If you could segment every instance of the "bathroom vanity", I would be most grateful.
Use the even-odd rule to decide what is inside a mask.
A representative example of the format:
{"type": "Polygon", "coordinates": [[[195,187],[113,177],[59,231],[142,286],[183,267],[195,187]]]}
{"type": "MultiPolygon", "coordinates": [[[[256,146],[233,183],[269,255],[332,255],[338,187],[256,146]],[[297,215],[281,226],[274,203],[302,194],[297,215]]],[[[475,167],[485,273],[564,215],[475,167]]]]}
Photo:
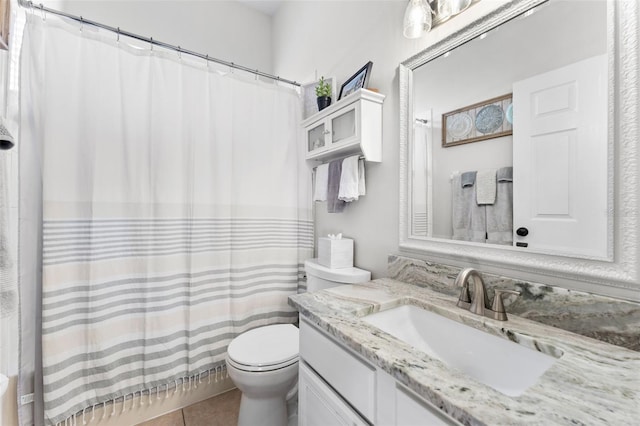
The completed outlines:
{"type": "Polygon", "coordinates": [[[300,324],[300,356],[301,360],[299,375],[299,425],[324,425],[333,424],[366,425],[370,423],[401,426],[412,424],[446,425],[461,424],[436,406],[418,395],[382,369],[340,343],[307,320],[302,320],[300,324]]]}
{"type": "MultiPolygon", "coordinates": [[[[410,284],[390,279],[380,279],[365,284],[342,286],[322,291],[291,296],[289,300],[300,312],[300,425],[329,424],[492,424],[634,424],[640,416],[640,353],[516,316],[510,315],[508,321],[498,321],[477,316],[455,306],[457,298],[422,285],[410,284]],[[391,311],[405,304],[484,335],[488,340],[496,338],[552,359],[549,367],[519,390],[497,390],[490,377],[472,376],[477,366],[481,371],[487,363],[469,342],[469,349],[478,360],[471,364],[471,373],[462,371],[467,367],[453,364],[447,354],[433,355],[402,338],[385,332],[368,319],[372,314],[391,311]]],[[[516,376],[529,370],[525,358],[516,355],[504,359],[517,367],[520,361],[523,365],[508,376],[516,376]]],[[[468,342],[466,334],[450,333],[442,341],[451,343],[452,347],[468,342]]],[[[499,368],[488,376],[499,375],[499,368]]],[[[504,362],[504,370],[511,368],[504,362]]]]}

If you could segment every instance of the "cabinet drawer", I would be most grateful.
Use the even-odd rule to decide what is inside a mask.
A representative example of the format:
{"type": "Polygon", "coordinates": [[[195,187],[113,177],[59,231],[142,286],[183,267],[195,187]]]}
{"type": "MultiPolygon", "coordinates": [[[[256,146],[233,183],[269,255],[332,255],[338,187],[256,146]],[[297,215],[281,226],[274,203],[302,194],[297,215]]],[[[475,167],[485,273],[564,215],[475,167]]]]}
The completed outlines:
{"type": "Polygon", "coordinates": [[[449,416],[431,403],[423,399],[404,386],[398,383],[395,387],[396,412],[395,424],[408,426],[413,425],[450,426],[461,426],[461,424],[449,416]]]}
{"type": "Polygon", "coordinates": [[[303,320],[300,324],[300,356],[345,399],[368,420],[374,423],[376,370],[331,340],[312,325],[303,320]]]}

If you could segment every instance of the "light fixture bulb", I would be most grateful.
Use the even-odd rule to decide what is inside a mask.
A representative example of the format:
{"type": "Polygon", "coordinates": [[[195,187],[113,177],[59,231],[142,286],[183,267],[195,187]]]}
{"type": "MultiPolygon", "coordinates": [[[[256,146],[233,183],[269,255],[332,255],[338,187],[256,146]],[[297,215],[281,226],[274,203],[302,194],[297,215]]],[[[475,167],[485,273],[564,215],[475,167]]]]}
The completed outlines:
{"type": "Polygon", "coordinates": [[[448,0],[438,0],[437,5],[437,15],[440,22],[444,22],[452,16],[452,12],[451,10],[452,6],[450,1],[448,0]]]}
{"type": "Polygon", "coordinates": [[[451,16],[456,15],[460,13],[469,7],[471,3],[471,0],[446,0],[447,3],[449,3],[451,16]]]}
{"type": "Polygon", "coordinates": [[[427,32],[431,29],[432,23],[431,9],[426,0],[410,0],[405,11],[403,23],[403,35],[407,38],[412,39],[419,38],[423,32],[427,32]]]}

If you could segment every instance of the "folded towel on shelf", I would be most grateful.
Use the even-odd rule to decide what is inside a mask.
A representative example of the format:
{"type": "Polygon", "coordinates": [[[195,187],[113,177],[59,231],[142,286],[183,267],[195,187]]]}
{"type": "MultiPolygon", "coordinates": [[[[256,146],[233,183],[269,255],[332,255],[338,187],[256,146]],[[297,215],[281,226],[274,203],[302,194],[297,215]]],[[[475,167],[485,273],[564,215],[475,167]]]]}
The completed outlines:
{"type": "Polygon", "coordinates": [[[462,173],[461,178],[461,185],[462,187],[466,187],[473,186],[475,182],[476,178],[476,171],[468,171],[470,172],[466,172],[462,173]]]}
{"type": "Polygon", "coordinates": [[[342,166],[343,159],[331,161],[329,164],[328,173],[327,204],[327,209],[328,213],[340,213],[345,209],[346,204],[343,200],[339,200],[338,197],[340,185],[342,166]]]}
{"type": "Polygon", "coordinates": [[[498,169],[496,173],[496,178],[497,182],[512,182],[513,180],[513,167],[503,167],[499,169],[498,169]]]}
{"type": "Polygon", "coordinates": [[[479,206],[476,202],[476,193],[475,186],[462,187],[460,174],[455,174],[452,179],[452,220],[453,234],[452,238],[455,240],[479,242],[483,243],[486,242],[486,210],[485,206],[479,206]]]}
{"type": "Polygon", "coordinates": [[[476,182],[475,186],[476,194],[476,200],[478,205],[490,205],[494,204],[496,197],[496,177],[497,169],[490,169],[488,170],[478,171],[476,175],[476,182]]]}
{"type": "Polygon", "coordinates": [[[492,244],[513,245],[513,183],[510,181],[500,181],[497,185],[497,193],[494,205],[486,205],[486,211],[487,243],[492,244]]]}
{"type": "Polygon", "coordinates": [[[347,202],[357,201],[360,194],[360,184],[359,186],[360,177],[359,156],[355,155],[350,157],[345,158],[342,162],[342,166],[339,190],[338,199],[347,202]]]}
{"type": "Polygon", "coordinates": [[[362,196],[366,195],[365,174],[365,163],[364,159],[359,159],[358,162],[358,196],[362,196]]]}
{"type": "Polygon", "coordinates": [[[317,166],[315,176],[314,201],[327,201],[328,175],[329,164],[328,163],[317,166]]]}

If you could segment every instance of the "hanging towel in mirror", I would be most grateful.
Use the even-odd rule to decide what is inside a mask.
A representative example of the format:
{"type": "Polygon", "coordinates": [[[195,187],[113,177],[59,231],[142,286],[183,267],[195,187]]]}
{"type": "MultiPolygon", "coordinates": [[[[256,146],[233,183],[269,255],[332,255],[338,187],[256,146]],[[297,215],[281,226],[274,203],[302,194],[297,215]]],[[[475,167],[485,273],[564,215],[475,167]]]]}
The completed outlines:
{"type": "Polygon", "coordinates": [[[513,245],[513,185],[511,181],[502,180],[497,183],[497,193],[494,205],[486,205],[487,243],[492,244],[513,245]]]}
{"type": "Polygon", "coordinates": [[[329,164],[328,163],[317,166],[315,176],[314,201],[326,201],[327,199],[328,176],[328,172],[329,164]]]}
{"type": "Polygon", "coordinates": [[[331,161],[329,164],[328,173],[327,204],[327,209],[328,213],[341,213],[347,204],[343,201],[338,199],[343,159],[331,161]]]}
{"type": "Polygon", "coordinates": [[[462,173],[461,178],[461,186],[464,187],[469,187],[474,185],[475,184],[476,176],[477,171],[470,171],[462,173]]]}
{"type": "Polygon", "coordinates": [[[348,157],[343,160],[341,174],[338,199],[347,202],[357,201],[360,195],[360,187],[359,183],[360,179],[359,166],[359,156],[355,155],[355,156],[348,157]]]}
{"type": "Polygon", "coordinates": [[[496,175],[497,181],[498,183],[503,182],[512,182],[513,180],[513,167],[503,167],[499,169],[498,168],[496,175]]]}
{"type": "Polygon", "coordinates": [[[462,187],[461,182],[461,175],[457,172],[452,179],[452,216],[453,240],[480,242],[482,243],[486,242],[486,210],[485,206],[479,206],[476,202],[476,195],[475,186],[462,187]]]}
{"type": "Polygon", "coordinates": [[[476,190],[476,201],[478,205],[490,205],[494,204],[496,197],[496,177],[497,169],[487,169],[489,170],[478,171],[476,175],[476,182],[475,186],[476,190]]]}

